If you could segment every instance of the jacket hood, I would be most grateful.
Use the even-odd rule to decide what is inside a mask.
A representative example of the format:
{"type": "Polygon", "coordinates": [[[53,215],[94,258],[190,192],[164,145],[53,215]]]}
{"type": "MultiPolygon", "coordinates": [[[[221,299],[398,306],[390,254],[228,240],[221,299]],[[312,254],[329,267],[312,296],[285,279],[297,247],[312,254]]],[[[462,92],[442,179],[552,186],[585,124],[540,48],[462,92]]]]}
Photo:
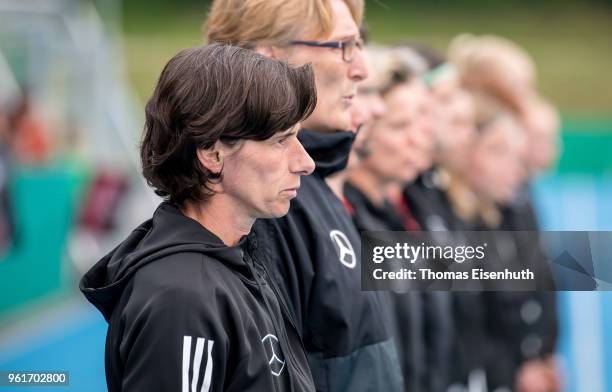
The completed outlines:
{"type": "Polygon", "coordinates": [[[324,178],[332,174],[345,169],[348,162],[349,156],[355,137],[354,132],[341,131],[330,133],[325,133],[310,131],[306,129],[301,129],[298,135],[300,141],[308,153],[315,162],[316,166],[314,174],[324,178]]]}
{"type": "Polygon", "coordinates": [[[243,249],[246,243],[246,237],[242,239],[238,245],[231,247],[226,246],[220,239],[196,221],[183,215],[177,208],[167,203],[162,203],[157,209],[152,217],[137,228],[119,245],[95,264],[81,279],[79,287],[87,299],[99,309],[107,321],[111,314],[124,289],[137,270],[150,263],[173,254],[184,252],[196,252],[208,255],[220,261],[235,270],[246,275],[250,275],[248,267],[243,259],[243,249]]]}

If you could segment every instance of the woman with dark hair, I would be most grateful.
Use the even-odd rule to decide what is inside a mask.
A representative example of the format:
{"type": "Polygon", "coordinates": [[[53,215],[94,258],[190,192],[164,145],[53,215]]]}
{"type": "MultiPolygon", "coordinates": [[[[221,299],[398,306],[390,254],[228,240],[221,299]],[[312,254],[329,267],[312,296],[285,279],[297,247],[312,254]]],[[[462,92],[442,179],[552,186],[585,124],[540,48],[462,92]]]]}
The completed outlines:
{"type": "Polygon", "coordinates": [[[167,64],[146,107],[146,121],[141,150],[144,178],[165,200],[150,219],[133,231],[128,238],[95,265],[82,279],[80,287],[85,295],[103,314],[109,324],[106,345],[106,373],[109,391],[313,391],[314,385],[302,344],[293,319],[261,261],[253,256],[255,244],[247,236],[256,219],[284,216],[300,185],[300,177],[314,171],[314,163],[297,139],[298,123],[309,116],[316,104],[314,76],[310,66],[294,67],[248,50],[230,46],[214,44],[183,50],[167,64]]]}

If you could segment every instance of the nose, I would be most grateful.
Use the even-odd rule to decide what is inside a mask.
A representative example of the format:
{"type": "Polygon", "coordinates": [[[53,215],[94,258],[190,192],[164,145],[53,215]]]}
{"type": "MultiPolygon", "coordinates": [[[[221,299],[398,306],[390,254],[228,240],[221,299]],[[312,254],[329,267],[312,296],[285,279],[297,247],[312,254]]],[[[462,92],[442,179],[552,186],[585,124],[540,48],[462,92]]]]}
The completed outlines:
{"type": "Polygon", "coordinates": [[[363,80],[367,78],[369,72],[364,54],[362,50],[356,50],[354,56],[352,60],[349,64],[348,71],[348,77],[353,81],[358,82],[363,80]]]}
{"type": "Polygon", "coordinates": [[[315,163],[308,153],[306,151],[300,142],[296,139],[294,148],[290,158],[289,167],[291,173],[296,174],[303,176],[312,174],[315,168],[315,163]]]}

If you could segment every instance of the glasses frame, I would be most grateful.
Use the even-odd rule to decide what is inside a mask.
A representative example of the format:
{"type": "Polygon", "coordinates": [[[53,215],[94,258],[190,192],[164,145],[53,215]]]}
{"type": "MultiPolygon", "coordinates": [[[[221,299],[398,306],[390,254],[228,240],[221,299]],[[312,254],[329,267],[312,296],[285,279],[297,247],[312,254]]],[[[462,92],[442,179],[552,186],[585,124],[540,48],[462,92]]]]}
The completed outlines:
{"type": "Polygon", "coordinates": [[[342,58],[344,62],[349,63],[353,62],[354,56],[354,49],[356,48],[362,50],[364,44],[362,40],[348,39],[350,40],[336,41],[325,41],[303,40],[293,40],[288,43],[291,45],[301,45],[305,46],[326,48],[341,49],[342,51],[342,58]],[[350,57],[348,54],[348,50],[346,50],[352,46],[353,51],[350,57]]]}

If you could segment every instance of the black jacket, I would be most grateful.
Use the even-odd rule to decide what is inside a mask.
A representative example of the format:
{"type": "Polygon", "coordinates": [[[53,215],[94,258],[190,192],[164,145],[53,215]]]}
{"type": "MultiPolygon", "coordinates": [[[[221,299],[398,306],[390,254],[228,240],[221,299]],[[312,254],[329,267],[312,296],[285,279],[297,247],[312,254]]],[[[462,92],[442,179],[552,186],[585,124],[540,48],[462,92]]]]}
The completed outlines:
{"type": "Polygon", "coordinates": [[[301,327],[304,341],[316,386],[318,391],[397,391],[402,389],[401,371],[389,324],[388,299],[383,293],[361,291],[361,277],[360,238],[343,204],[326,184],[325,177],[345,168],[354,136],[347,132],[323,134],[302,130],[298,137],[316,163],[315,174],[304,178],[297,198],[293,200],[288,215],[280,219],[259,221],[254,228],[261,250],[271,262],[274,273],[289,299],[301,327]]]}
{"type": "MultiPolygon", "coordinates": [[[[471,372],[479,369],[485,371],[489,390],[499,387],[513,388],[517,371],[525,360],[546,356],[554,352],[558,333],[555,292],[505,292],[499,291],[486,293],[472,292],[452,293],[455,340],[454,349],[454,364],[451,380],[465,384],[471,372]]],[[[437,168],[423,175],[405,190],[404,195],[418,222],[428,230],[493,230],[477,222],[464,222],[455,215],[447,198],[444,188],[437,179],[437,168]]],[[[516,255],[512,257],[534,268],[546,268],[547,264],[543,253],[539,252],[538,236],[532,234],[539,229],[529,196],[526,190],[510,205],[502,209],[502,224],[494,230],[509,231],[513,234],[496,237],[498,242],[506,242],[503,247],[515,249],[516,255]]],[[[553,288],[550,282],[539,282],[548,287],[553,288]]]]}
{"type": "MultiPolygon", "coordinates": [[[[389,293],[392,306],[392,325],[404,378],[405,391],[416,392],[442,392],[446,390],[451,364],[452,318],[450,297],[449,293],[439,292],[406,291],[389,293]]],[[[353,210],[353,219],[358,231],[403,231],[407,230],[393,205],[388,201],[382,206],[376,206],[356,187],[349,182],[345,184],[344,194],[353,210]]]]}
{"type": "Polygon", "coordinates": [[[314,386],[300,338],[286,306],[278,299],[262,265],[251,257],[253,253],[251,241],[245,238],[236,247],[227,247],[213,234],[169,204],[162,203],[152,218],[135,229],[126,240],[97,263],[82,279],[80,287],[87,299],[99,309],[109,323],[105,356],[107,382],[109,391],[313,391],[314,386]]]}
{"type": "Polygon", "coordinates": [[[446,193],[443,183],[444,173],[435,167],[423,173],[412,183],[406,186],[403,192],[404,200],[414,216],[416,220],[424,231],[445,231],[470,230],[470,226],[456,216],[448,199],[446,193]]]}
{"type": "MultiPolygon", "coordinates": [[[[535,271],[538,282],[538,291],[490,291],[480,294],[480,303],[476,302],[472,306],[479,306],[484,316],[484,330],[481,336],[487,336],[482,358],[487,376],[487,381],[490,389],[501,387],[513,388],[519,368],[528,360],[547,357],[555,351],[558,331],[555,288],[547,257],[541,247],[538,226],[527,187],[512,202],[501,209],[502,219],[498,227],[492,228],[475,221],[474,230],[500,231],[490,243],[490,251],[497,251],[499,259],[527,267],[535,271]]],[[[477,325],[472,310],[470,323],[471,327],[477,325]]],[[[465,347],[465,351],[472,352],[471,348],[465,347]]]]}
{"type": "Polygon", "coordinates": [[[500,313],[497,318],[499,322],[495,331],[502,336],[508,346],[505,350],[514,354],[513,373],[527,360],[538,358],[544,358],[551,355],[555,352],[558,338],[558,325],[557,302],[554,280],[548,262],[548,257],[543,250],[538,233],[539,227],[530,194],[526,185],[513,202],[502,209],[502,220],[499,230],[504,230],[512,232],[516,251],[516,258],[535,271],[539,279],[539,287],[545,288],[550,291],[510,292],[498,293],[496,308],[500,313]]]}

